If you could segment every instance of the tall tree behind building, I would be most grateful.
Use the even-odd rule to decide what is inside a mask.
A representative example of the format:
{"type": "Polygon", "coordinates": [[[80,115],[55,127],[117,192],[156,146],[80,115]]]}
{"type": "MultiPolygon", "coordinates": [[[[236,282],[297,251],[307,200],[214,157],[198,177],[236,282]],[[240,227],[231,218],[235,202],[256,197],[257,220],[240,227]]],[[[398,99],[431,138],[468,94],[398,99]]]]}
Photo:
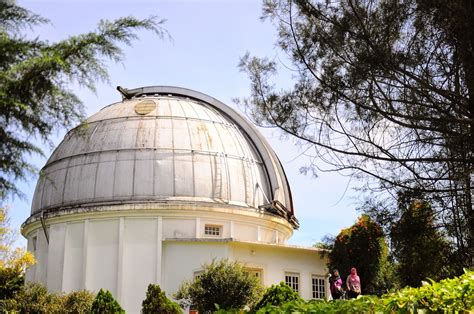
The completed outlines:
{"type": "Polygon", "coordinates": [[[277,88],[271,79],[277,74],[278,64],[273,60],[246,55],[241,59],[240,68],[249,75],[251,83],[250,97],[236,100],[251,112],[257,123],[267,126],[274,126],[293,136],[295,141],[313,161],[303,171],[341,171],[365,180],[364,188],[373,191],[388,191],[394,195],[401,190],[419,189],[425,194],[449,237],[457,247],[461,267],[473,265],[474,216],[472,205],[474,161],[474,14],[472,1],[463,0],[445,1],[412,0],[404,1],[348,1],[266,0],[263,7],[264,17],[272,20],[278,31],[278,45],[288,56],[289,62],[284,68],[294,72],[294,86],[284,89],[277,88]]]}
{"type": "Polygon", "coordinates": [[[361,280],[362,294],[375,294],[380,295],[386,292],[393,287],[393,280],[391,272],[391,266],[388,260],[388,247],[381,226],[371,219],[366,215],[362,215],[355,224],[348,228],[344,229],[333,239],[327,239],[325,246],[331,251],[328,253],[329,261],[328,265],[330,269],[338,269],[344,283],[352,267],[356,267],[361,280]]]}
{"type": "Polygon", "coordinates": [[[111,21],[100,21],[97,31],[71,37],[53,44],[40,38],[30,39],[24,34],[24,30],[42,24],[48,23],[48,20],[25,9],[5,1],[0,1],[0,182],[0,202],[11,193],[21,195],[15,184],[16,179],[22,179],[36,170],[27,159],[32,154],[42,154],[40,147],[34,144],[35,137],[46,142],[54,129],[71,127],[83,118],[83,104],[69,87],[73,82],[93,91],[97,81],[107,81],[108,77],[105,61],[112,60],[117,62],[123,59],[123,52],[119,44],[131,45],[132,40],[138,39],[135,32],[142,29],[151,31],[162,37],[167,33],[160,27],[164,21],[156,17],[140,20],[133,17],[126,17],[111,21]]]}
{"type": "Polygon", "coordinates": [[[401,213],[401,217],[391,227],[390,235],[392,246],[392,253],[397,264],[397,269],[396,273],[401,286],[410,286],[414,287],[421,286],[422,280],[429,278],[436,280],[444,279],[453,273],[451,265],[457,257],[452,255],[449,244],[438,229],[434,217],[434,213],[429,203],[421,198],[420,193],[409,191],[399,194],[399,205],[401,213]]]}

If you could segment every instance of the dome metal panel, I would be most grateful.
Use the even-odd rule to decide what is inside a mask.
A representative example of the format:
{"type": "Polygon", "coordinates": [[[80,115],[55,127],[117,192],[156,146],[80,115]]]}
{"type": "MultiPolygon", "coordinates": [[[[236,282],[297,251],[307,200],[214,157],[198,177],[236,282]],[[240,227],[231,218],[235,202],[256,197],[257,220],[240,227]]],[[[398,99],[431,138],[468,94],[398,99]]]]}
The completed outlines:
{"type": "Polygon", "coordinates": [[[210,97],[193,91],[171,87],[156,87],[150,95],[143,93],[108,106],[92,116],[83,124],[70,131],[53,153],[42,171],[42,175],[38,181],[32,205],[32,215],[45,211],[63,210],[72,207],[127,202],[189,200],[232,204],[240,206],[257,208],[276,200],[287,209],[289,216],[293,216],[290,190],[280,163],[268,144],[253,126],[230,108],[210,97]]]}

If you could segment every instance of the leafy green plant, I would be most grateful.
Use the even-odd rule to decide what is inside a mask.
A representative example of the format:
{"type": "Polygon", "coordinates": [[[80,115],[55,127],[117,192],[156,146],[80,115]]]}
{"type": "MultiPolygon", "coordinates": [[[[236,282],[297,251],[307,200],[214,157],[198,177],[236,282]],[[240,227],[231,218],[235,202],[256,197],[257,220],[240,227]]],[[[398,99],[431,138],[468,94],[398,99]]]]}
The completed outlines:
{"type": "Polygon", "coordinates": [[[436,313],[440,312],[449,313],[465,313],[474,311],[474,271],[470,271],[466,270],[462,276],[451,279],[447,279],[436,282],[431,280],[423,283],[422,287],[416,288],[408,287],[396,292],[386,294],[380,297],[365,295],[352,300],[337,300],[333,301],[315,300],[305,302],[301,300],[293,300],[280,305],[274,305],[270,303],[265,304],[256,312],[260,314],[265,313],[420,313],[424,312],[431,313],[436,313]]]}
{"type": "Polygon", "coordinates": [[[142,313],[146,314],[150,313],[150,314],[154,313],[171,314],[178,314],[182,312],[178,304],[169,300],[166,296],[164,291],[162,291],[159,285],[149,284],[147,291],[145,300],[143,300],[142,305],[142,313]]]}
{"type": "Polygon", "coordinates": [[[251,307],[260,297],[261,293],[261,287],[258,278],[252,276],[244,270],[242,265],[235,261],[231,261],[224,259],[219,261],[214,261],[210,264],[204,265],[202,274],[192,281],[183,283],[174,297],[179,301],[182,307],[190,306],[196,309],[201,313],[206,311],[223,310],[239,310],[247,306],[251,307]]]}
{"type": "Polygon", "coordinates": [[[7,299],[2,301],[2,310],[6,312],[37,313],[58,313],[62,311],[64,312],[64,300],[62,296],[58,294],[50,294],[44,286],[38,283],[28,283],[22,288],[14,293],[13,298],[7,299]]]}
{"type": "Polygon", "coordinates": [[[86,313],[90,313],[92,309],[92,305],[96,296],[93,292],[85,290],[79,291],[74,291],[64,296],[64,308],[68,313],[81,314],[86,313]]]}
{"type": "Polygon", "coordinates": [[[14,243],[17,238],[17,231],[13,228],[11,226],[9,211],[9,207],[0,207],[0,302],[13,297],[14,293],[21,290],[24,286],[24,278],[25,270],[36,263],[33,255],[25,250],[20,248],[14,248],[14,243]]]}
{"type": "Polygon", "coordinates": [[[125,313],[125,312],[120,305],[114,298],[112,294],[109,290],[105,291],[101,288],[97,295],[92,304],[91,312],[94,313],[125,313]]]}
{"type": "Polygon", "coordinates": [[[279,306],[291,301],[298,301],[296,302],[302,301],[301,296],[289,286],[282,281],[279,285],[273,285],[267,289],[262,297],[259,302],[255,305],[254,309],[257,310],[265,307],[268,305],[279,306]]]}

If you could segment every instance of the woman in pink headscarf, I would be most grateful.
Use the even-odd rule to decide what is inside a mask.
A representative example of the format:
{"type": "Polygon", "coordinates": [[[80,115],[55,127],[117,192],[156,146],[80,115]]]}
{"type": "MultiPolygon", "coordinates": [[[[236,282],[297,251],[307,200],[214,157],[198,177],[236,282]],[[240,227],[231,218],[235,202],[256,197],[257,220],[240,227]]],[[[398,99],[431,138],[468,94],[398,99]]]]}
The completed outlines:
{"type": "Polygon", "coordinates": [[[354,267],[352,268],[351,269],[351,274],[347,277],[346,284],[348,291],[348,297],[351,298],[356,298],[361,292],[361,285],[359,276],[357,275],[357,271],[355,267],[354,267]]]}

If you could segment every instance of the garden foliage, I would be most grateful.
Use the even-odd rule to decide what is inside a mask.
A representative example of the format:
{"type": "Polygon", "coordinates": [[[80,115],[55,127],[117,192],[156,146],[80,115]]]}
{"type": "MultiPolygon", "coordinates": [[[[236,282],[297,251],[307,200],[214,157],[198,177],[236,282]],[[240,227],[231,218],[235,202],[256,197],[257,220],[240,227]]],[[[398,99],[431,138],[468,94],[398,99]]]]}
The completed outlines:
{"type": "Polygon", "coordinates": [[[59,294],[50,294],[44,286],[38,283],[28,283],[21,289],[15,291],[12,298],[2,300],[2,307],[6,312],[17,313],[15,312],[26,313],[59,313],[62,311],[66,313],[63,306],[63,300],[59,294]]]}
{"type": "Polygon", "coordinates": [[[260,298],[261,292],[261,287],[258,279],[246,272],[240,263],[224,259],[219,261],[214,261],[210,264],[204,265],[202,273],[191,282],[185,282],[176,293],[175,297],[180,303],[182,307],[192,306],[190,308],[197,309],[201,313],[218,309],[225,310],[237,309],[242,309],[246,306],[250,307],[260,298]]]}
{"type": "Polygon", "coordinates": [[[125,313],[125,312],[120,305],[114,298],[111,292],[107,290],[100,289],[92,305],[92,313],[102,314],[103,313],[125,313]]]}
{"type": "Polygon", "coordinates": [[[159,285],[149,284],[148,289],[146,293],[146,299],[142,303],[142,313],[147,314],[147,313],[178,314],[182,312],[178,304],[172,301],[167,298],[164,291],[162,291],[159,285]]]}
{"type": "Polygon", "coordinates": [[[67,313],[82,314],[90,313],[92,308],[93,303],[96,295],[92,292],[87,290],[81,290],[79,291],[74,291],[70,293],[63,296],[64,309],[66,309],[67,313]]]}
{"type": "Polygon", "coordinates": [[[302,300],[298,293],[289,286],[283,282],[279,282],[281,283],[277,285],[272,285],[271,287],[267,288],[264,294],[260,300],[255,306],[254,309],[257,310],[266,307],[267,305],[280,306],[288,302],[293,301],[302,301],[302,300]]]}
{"type": "Polygon", "coordinates": [[[93,301],[95,296],[92,292],[84,290],[80,291],[75,291],[68,294],[52,293],[48,293],[47,289],[39,283],[27,283],[26,285],[22,286],[13,293],[12,297],[6,298],[0,300],[0,307],[4,312],[11,313],[66,313],[77,314],[90,313],[93,301]]]}
{"type": "Polygon", "coordinates": [[[300,300],[296,300],[288,302],[280,306],[276,306],[268,304],[256,312],[260,314],[267,313],[444,313],[466,313],[474,311],[474,271],[466,271],[462,276],[451,279],[446,279],[436,282],[430,280],[418,288],[407,287],[396,292],[389,293],[380,297],[364,295],[352,300],[338,300],[334,301],[314,300],[307,302],[300,300]]]}
{"type": "Polygon", "coordinates": [[[17,237],[17,231],[11,228],[10,220],[7,207],[0,207],[0,303],[4,300],[12,298],[15,292],[20,291],[24,284],[24,273],[27,268],[35,264],[35,260],[33,255],[25,250],[18,248],[14,249],[14,243],[17,237]]]}

